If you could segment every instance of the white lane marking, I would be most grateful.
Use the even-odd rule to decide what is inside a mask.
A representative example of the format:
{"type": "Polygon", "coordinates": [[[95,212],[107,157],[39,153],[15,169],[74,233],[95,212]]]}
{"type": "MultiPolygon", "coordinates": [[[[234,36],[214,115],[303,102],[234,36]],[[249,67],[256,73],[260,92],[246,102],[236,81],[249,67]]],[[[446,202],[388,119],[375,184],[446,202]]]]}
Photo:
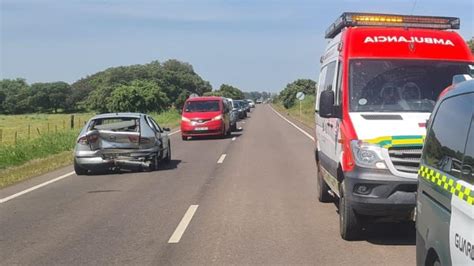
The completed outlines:
{"type": "Polygon", "coordinates": [[[0,199],[0,204],[8,201],[15,198],[30,192],[45,186],[55,182],[72,175],[76,173],[74,171],[63,175],[51,180],[45,182],[27,189],[12,195],[4,198],[0,199]]]}
{"type": "Polygon", "coordinates": [[[232,141],[235,141],[236,139],[236,137],[234,137],[233,136],[232,141]]]}
{"type": "Polygon", "coordinates": [[[315,140],[313,136],[312,136],[304,130],[299,127],[295,124],[287,119],[279,113],[272,107],[270,105],[270,107],[273,111],[274,112],[280,117],[291,125],[297,129],[309,138],[314,142],[315,140]]]}
{"type": "Polygon", "coordinates": [[[169,133],[169,136],[176,134],[182,131],[180,130],[176,130],[178,131],[175,131],[171,133],[169,133]]]}
{"type": "Polygon", "coordinates": [[[224,161],[226,157],[226,154],[222,154],[218,160],[217,162],[218,164],[222,164],[224,161]]]}
{"type": "Polygon", "coordinates": [[[186,229],[193,217],[199,205],[191,205],[186,212],[172,235],[169,240],[168,243],[179,243],[180,240],[186,229]]]}

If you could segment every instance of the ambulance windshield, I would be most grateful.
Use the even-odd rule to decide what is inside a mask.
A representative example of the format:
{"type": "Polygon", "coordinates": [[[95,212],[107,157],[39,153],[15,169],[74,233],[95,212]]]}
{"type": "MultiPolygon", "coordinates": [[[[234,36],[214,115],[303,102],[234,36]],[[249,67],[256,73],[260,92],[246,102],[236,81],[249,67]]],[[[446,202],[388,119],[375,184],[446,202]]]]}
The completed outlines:
{"type": "Polygon", "coordinates": [[[453,76],[457,74],[470,74],[469,64],[456,62],[457,63],[435,61],[415,60],[358,60],[350,61],[350,108],[351,112],[430,112],[434,109],[435,102],[441,92],[452,83],[453,76]]]}

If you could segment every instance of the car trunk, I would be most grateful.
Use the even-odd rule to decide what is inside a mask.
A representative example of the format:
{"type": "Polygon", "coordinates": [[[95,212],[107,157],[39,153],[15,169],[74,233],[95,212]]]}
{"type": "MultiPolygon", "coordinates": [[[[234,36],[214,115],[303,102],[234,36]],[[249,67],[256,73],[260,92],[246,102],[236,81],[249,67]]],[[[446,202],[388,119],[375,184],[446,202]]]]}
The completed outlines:
{"type": "Polygon", "coordinates": [[[141,138],[139,122],[139,118],[115,118],[113,119],[102,119],[96,122],[100,124],[93,124],[88,134],[88,138],[92,150],[97,150],[101,149],[105,152],[110,152],[115,153],[121,150],[140,149],[140,138],[141,138]]]}

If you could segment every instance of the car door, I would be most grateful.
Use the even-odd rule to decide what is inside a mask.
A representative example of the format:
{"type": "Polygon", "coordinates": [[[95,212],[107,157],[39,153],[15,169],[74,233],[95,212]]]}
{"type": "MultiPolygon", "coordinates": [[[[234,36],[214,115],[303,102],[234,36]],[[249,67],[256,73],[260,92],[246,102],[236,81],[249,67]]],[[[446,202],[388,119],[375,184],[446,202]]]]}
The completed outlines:
{"type": "MultiPolygon", "coordinates": [[[[472,110],[471,121],[469,132],[465,146],[464,158],[460,169],[459,178],[456,182],[456,193],[452,196],[451,203],[451,213],[449,235],[450,254],[452,265],[465,265],[474,264],[474,204],[474,110],[472,110]],[[472,248],[469,248],[469,242],[472,248]]],[[[469,94],[471,109],[474,109],[474,93],[469,94]]]]}
{"type": "MultiPolygon", "coordinates": [[[[161,146],[162,150],[166,150],[168,147],[168,143],[169,137],[167,133],[163,131],[163,130],[159,125],[153,118],[149,116],[148,119],[152,125],[156,133],[156,136],[160,146],[161,146]]],[[[164,158],[165,154],[163,152],[161,153],[164,158]]]]}

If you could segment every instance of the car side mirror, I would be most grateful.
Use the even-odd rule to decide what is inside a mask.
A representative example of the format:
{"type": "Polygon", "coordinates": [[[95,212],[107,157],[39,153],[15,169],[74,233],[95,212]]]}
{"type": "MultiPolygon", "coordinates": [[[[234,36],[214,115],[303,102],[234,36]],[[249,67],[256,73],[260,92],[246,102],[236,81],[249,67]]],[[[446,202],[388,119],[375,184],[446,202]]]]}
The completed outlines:
{"type": "Polygon", "coordinates": [[[165,131],[170,131],[170,128],[166,127],[161,128],[165,131]]]}
{"type": "Polygon", "coordinates": [[[332,118],[337,117],[336,110],[337,110],[334,105],[334,100],[335,98],[334,91],[330,90],[325,90],[320,94],[319,103],[319,114],[321,117],[328,118],[332,118]]]}

